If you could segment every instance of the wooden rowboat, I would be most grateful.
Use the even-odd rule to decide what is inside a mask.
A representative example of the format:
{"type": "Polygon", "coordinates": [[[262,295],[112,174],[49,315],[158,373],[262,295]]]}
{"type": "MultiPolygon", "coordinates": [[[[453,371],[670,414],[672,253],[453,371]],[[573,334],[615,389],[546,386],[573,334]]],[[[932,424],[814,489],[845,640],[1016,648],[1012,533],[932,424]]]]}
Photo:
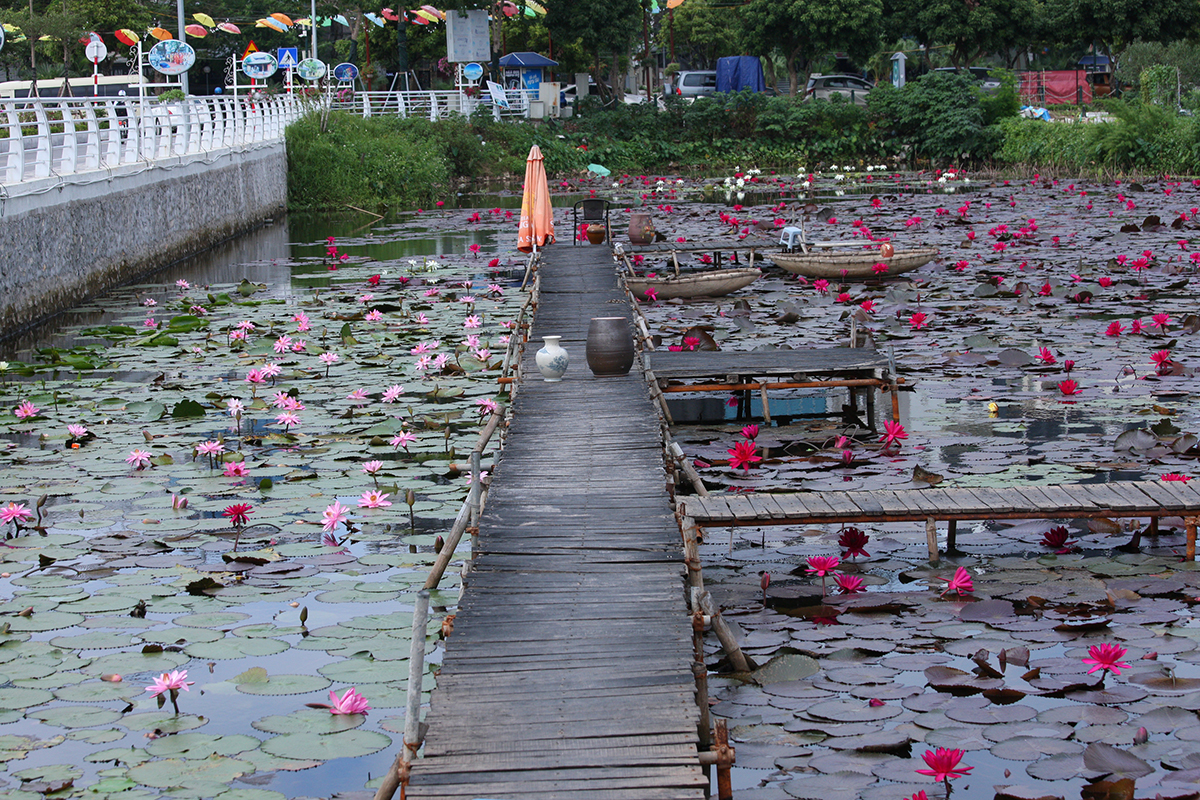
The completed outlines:
{"type": "Polygon", "coordinates": [[[702,272],[660,275],[650,278],[643,276],[627,276],[625,280],[629,289],[638,299],[645,300],[647,290],[653,287],[657,299],[662,300],[677,298],[713,297],[726,295],[751,284],[761,276],[761,270],[756,267],[752,268],[746,267],[706,271],[702,272]]]}
{"type": "Polygon", "coordinates": [[[813,278],[840,279],[868,279],[892,276],[916,269],[932,260],[940,252],[936,247],[927,247],[895,251],[890,257],[883,257],[877,250],[804,252],[787,253],[779,252],[766,254],[776,265],[791,273],[813,278]],[[889,269],[880,275],[874,271],[874,264],[885,263],[889,269]]]}

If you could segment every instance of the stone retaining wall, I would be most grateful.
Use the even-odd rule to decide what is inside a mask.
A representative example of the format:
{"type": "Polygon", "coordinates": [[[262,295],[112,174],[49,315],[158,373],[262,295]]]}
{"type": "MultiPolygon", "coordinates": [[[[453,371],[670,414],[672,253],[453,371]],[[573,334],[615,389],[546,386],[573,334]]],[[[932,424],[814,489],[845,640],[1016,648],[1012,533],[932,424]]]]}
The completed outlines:
{"type": "Polygon", "coordinates": [[[198,155],[130,164],[114,169],[72,176],[72,184],[55,177],[0,189],[0,338],[36,321],[119,284],[261,225],[266,219],[281,215],[286,207],[287,167],[283,141],[253,147],[221,150],[198,155]]]}

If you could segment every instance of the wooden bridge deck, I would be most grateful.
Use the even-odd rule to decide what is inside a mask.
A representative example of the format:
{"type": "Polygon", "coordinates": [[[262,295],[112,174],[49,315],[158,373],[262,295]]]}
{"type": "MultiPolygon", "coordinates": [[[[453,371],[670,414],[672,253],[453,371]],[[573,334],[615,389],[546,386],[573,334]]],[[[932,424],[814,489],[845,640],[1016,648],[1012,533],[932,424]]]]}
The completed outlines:
{"type": "Polygon", "coordinates": [[[544,253],[540,298],[506,445],[495,469],[479,533],[480,552],[457,615],[433,697],[422,759],[414,760],[407,798],[594,798],[598,800],[701,800],[709,787],[697,759],[698,735],[690,619],[685,609],[680,535],[666,491],[659,429],[646,385],[636,369],[626,377],[594,378],[586,367],[585,344],[590,318],[626,314],[608,248],[557,246],[544,253]],[[543,383],[532,359],[544,334],[559,334],[572,362],[562,383],[543,383]]]}
{"type": "MultiPolygon", "coordinates": [[[[925,521],[928,526],[939,520],[952,522],[947,546],[953,550],[956,520],[1059,518],[1152,518],[1167,516],[1184,516],[1187,530],[1187,558],[1194,561],[1200,500],[1200,490],[1182,482],[1140,481],[1091,484],[1039,485],[993,488],[935,488],[918,490],[732,494],[682,498],[678,502],[682,514],[701,526],[712,526],[903,521],[925,521]]],[[[928,528],[931,560],[938,560],[932,528],[928,528]]]]}

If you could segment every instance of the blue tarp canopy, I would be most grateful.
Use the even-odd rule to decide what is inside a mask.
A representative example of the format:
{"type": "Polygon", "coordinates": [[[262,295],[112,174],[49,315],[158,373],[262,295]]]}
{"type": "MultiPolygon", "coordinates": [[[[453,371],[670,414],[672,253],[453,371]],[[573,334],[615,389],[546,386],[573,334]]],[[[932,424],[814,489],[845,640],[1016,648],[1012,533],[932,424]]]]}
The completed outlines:
{"type": "Polygon", "coordinates": [[[760,92],[765,90],[765,84],[762,67],[759,58],[751,56],[736,56],[720,58],[717,63],[717,92],[739,91],[745,89],[760,92]]]}
{"type": "Polygon", "coordinates": [[[554,67],[559,63],[534,52],[516,52],[504,55],[499,60],[500,66],[507,67],[524,67],[531,68],[554,67]]]}
{"type": "Polygon", "coordinates": [[[1078,65],[1087,69],[1107,69],[1110,65],[1110,60],[1108,56],[1104,55],[1086,55],[1079,59],[1077,63],[1078,65]]]}

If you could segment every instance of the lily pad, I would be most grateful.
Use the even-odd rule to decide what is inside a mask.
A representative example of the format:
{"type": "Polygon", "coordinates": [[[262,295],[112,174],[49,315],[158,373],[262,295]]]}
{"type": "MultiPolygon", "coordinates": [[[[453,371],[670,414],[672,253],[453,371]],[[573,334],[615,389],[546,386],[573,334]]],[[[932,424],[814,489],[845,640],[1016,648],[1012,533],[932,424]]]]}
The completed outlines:
{"type": "Polygon", "coordinates": [[[354,758],[377,752],[389,746],[392,741],[389,736],[370,731],[350,730],[336,733],[324,734],[308,732],[287,733],[269,739],[262,744],[262,749],[269,754],[292,759],[306,760],[310,759],[327,760],[335,758],[354,758]]]}

